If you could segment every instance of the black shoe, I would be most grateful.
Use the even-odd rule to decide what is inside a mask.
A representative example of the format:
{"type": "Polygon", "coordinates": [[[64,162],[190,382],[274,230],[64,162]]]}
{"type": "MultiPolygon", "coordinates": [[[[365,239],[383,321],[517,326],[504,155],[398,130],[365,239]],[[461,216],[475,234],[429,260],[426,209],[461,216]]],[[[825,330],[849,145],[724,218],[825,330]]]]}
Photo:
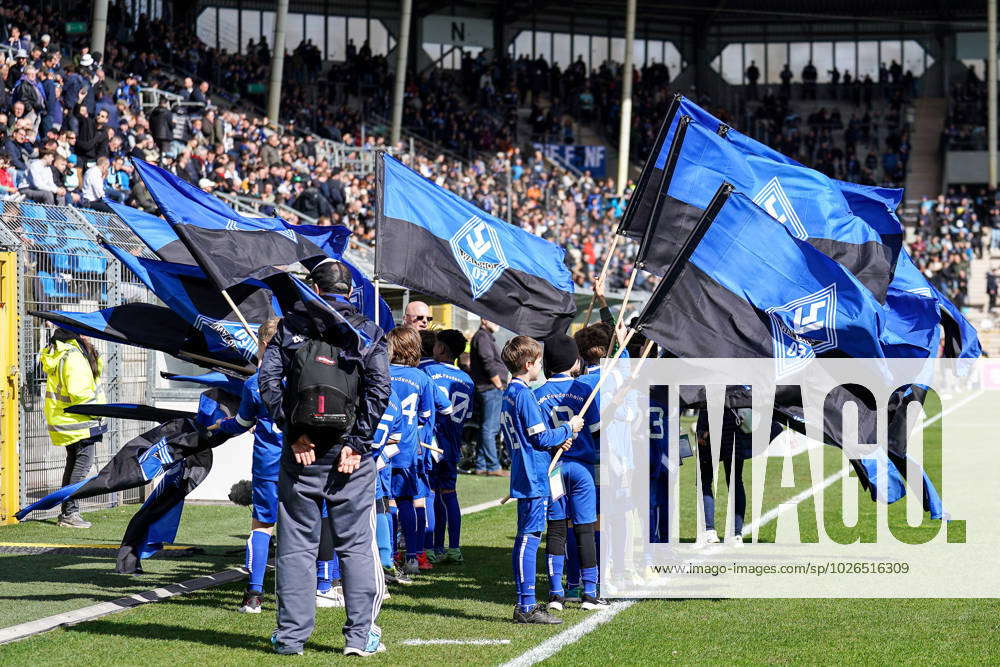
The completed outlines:
{"type": "Polygon", "coordinates": [[[604,599],[586,594],[581,594],[581,608],[585,610],[596,610],[605,608],[609,606],[609,602],[604,599]]]}
{"type": "Polygon", "coordinates": [[[263,600],[262,593],[247,590],[244,595],[243,601],[238,610],[241,613],[250,613],[255,614],[260,613],[263,600]]]}
{"type": "Polygon", "coordinates": [[[550,594],[550,595],[547,607],[548,611],[563,611],[565,603],[565,599],[562,595],[550,594]]]}
{"type": "Polygon", "coordinates": [[[515,608],[513,619],[515,623],[530,624],[561,624],[563,620],[551,614],[539,605],[536,604],[527,611],[522,611],[519,607],[515,608]]]}
{"type": "Polygon", "coordinates": [[[409,585],[413,583],[413,579],[403,573],[402,571],[395,567],[382,567],[386,584],[392,584],[409,585]]]}

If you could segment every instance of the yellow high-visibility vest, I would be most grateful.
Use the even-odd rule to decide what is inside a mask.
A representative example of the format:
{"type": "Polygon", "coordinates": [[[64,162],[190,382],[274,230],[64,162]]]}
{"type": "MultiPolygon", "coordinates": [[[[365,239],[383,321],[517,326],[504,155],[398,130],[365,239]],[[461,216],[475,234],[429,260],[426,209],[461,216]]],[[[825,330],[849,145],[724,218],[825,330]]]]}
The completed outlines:
{"type": "Polygon", "coordinates": [[[99,359],[96,378],[85,355],[76,340],[66,341],[54,341],[44,348],[39,355],[40,366],[47,376],[45,393],[44,412],[52,445],[65,446],[104,432],[108,429],[102,419],[84,415],[66,413],[65,409],[71,406],[90,403],[104,403],[105,399],[100,377],[103,370],[103,359],[99,359]]]}

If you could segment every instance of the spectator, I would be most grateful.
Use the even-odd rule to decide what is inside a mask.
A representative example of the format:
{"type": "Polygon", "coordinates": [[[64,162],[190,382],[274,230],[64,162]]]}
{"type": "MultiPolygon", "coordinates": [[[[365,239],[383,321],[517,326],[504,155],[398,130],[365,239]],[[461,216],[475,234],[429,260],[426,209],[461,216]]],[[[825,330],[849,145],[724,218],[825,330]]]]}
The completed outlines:
{"type": "Polygon", "coordinates": [[[53,205],[63,205],[65,197],[66,190],[55,182],[52,170],[55,154],[45,151],[38,158],[31,161],[29,165],[29,186],[20,191],[29,199],[38,203],[53,205]]]}
{"type": "Polygon", "coordinates": [[[483,319],[479,329],[472,338],[470,352],[470,375],[475,383],[479,404],[477,412],[481,417],[479,447],[476,458],[475,471],[476,475],[504,476],[504,472],[501,468],[496,447],[496,438],[499,431],[499,421],[502,404],[503,392],[508,373],[500,357],[500,352],[494,334],[499,328],[497,324],[483,319]]]}
{"type": "Polygon", "coordinates": [[[105,195],[105,181],[109,172],[109,161],[107,157],[100,157],[84,172],[82,196],[85,206],[98,210],[111,210],[103,202],[105,195]]]}

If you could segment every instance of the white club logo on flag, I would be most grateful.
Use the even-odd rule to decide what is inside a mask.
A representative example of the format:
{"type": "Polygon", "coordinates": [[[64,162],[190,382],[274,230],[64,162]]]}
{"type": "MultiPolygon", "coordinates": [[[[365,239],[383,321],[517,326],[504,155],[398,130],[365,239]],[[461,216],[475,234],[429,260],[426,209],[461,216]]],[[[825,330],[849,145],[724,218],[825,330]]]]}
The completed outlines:
{"type": "Polygon", "coordinates": [[[933,298],[932,291],[930,287],[919,287],[921,288],[910,289],[909,292],[916,295],[928,298],[933,298]]]}
{"type": "Polygon", "coordinates": [[[470,283],[473,298],[478,299],[488,291],[508,266],[498,235],[491,225],[477,216],[473,216],[460,228],[450,240],[450,245],[454,256],[470,283]]]}
{"type": "Polygon", "coordinates": [[[800,219],[792,206],[777,177],[773,177],[756,195],[752,200],[756,205],[762,208],[773,218],[787,227],[793,236],[802,240],[807,239],[808,235],[800,219]]]}
{"type": "Polygon", "coordinates": [[[818,354],[837,347],[836,314],[837,293],[835,283],[822,289],[781,306],[769,308],[766,312],[770,317],[773,341],[773,353],[776,361],[778,378],[783,377],[802,368],[818,354]]]}
{"type": "Polygon", "coordinates": [[[203,331],[207,328],[217,333],[224,343],[229,347],[237,351],[241,356],[249,361],[253,360],[257,353],[257,344],[250,336],[241,323],[218,320],[199,314],[196,318],[194,325],[196,329],[203,331]]]}
{"type": "Polygon", "coordinates": [[[287,228],[283,229],[266,230],[250,228],[249,229],[236,221],[229,220],[226,225],[226,230],[245,231],[272,231],[281,235],[294,242],[295,240],[295,232],[287,228]]]}

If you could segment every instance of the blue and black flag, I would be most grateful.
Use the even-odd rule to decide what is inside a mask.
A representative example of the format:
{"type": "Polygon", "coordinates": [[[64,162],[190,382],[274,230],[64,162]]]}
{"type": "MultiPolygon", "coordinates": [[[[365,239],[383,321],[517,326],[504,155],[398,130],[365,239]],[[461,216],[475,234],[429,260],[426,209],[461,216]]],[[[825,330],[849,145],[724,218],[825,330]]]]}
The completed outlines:
{"type": "MultiPolygon", "coordinates": [[[[327,256],[343,263],[351,272],[353,284],[351,300],[359,311],[370,319],[376,320],[375,287],[363,272],[343,257],[351,231],[343,226],[292,225],[284,223],[291,230],[315,243],[327,256]]],[[[120,219],[161,259],[168,262],[197,266],[197,262],[170,224],[165,220],[122,204],[108,202],[120,219]]],[[[378,321],[385,330],[391,329],[394,325],[391,307],[383,299],[379,299],[378,321]]]]}
{"type": "Polygon", "coordinates": [[[885,358],[883,307],[845,268],[791,233],[745,196],[725,183],[708,205],[702,219],[681,244],[682,251],[663,277],[638,319],[637,329],[676,356],[698,358],[775,358],[779,378],[804,366],[814,357],[826,354],[864,358],[885,358]]]}
{"type": "MultiPolygon", "coordinates": [[[[906,251],[902,249],[898,256],[891,286],[903,292],[926,298],[934,302],[940,313],[940,323],[944,333],[944,357],[973,359],[981,357],[982,351],[977,331],[956,306],[933,285],[926,278],[913,263],[906,251]]],[[[853,211],[879,233],[891,235],[896,228],[902,229],[895,212],[902,200],[902,190],[893,190],[846,183],[838,183],[853,211]]]]}
{"type": "Polygon", "coordinates": [[[287,270],[297,264],[310,268],[317,261],[327,257],[322,249],[304,236],[297,234],[275,219],[253,219],[238,215],[220,201],[160,168],[140,160],[133,160],[136,168],[157,205],[204,272],[219,288],[227,290],[249,279],[261,279],[287,270]]]}
{"type": "Polygon", "coordinates": [[[686,226],[697,222],[690,209],[704,210],[722,183],[730,183],[787,228],[792,235],[807,242],[848,269],[880,302],[884,302],[899,249],[899,237],[892,247],[869,225],[853,214],[841,192],[829,178],[814,170],[777,161],[744,150],[720,134],[685,115],[681,116],[661,179],[663,196],[654,208],[649,231],[644,237],[637,263],[648,271],[660,274],[676,255],[678,241],[686,236],[686,226]]]}
{"type": "Polygon", "coordinates": [[[558,246],[490,215],[418,174],[390,156],[379,154],[377,175],[377,234],[375,272],[378,278],[413,289],[472,312],[520,334],[540,338],[565,331],[576,312],[571,274],[565,263],[565,251],[558,246]]]}
{"type": "Polygon", "coordinates": [[[203,394],[197,419],[173,419],[143,433],[125,444],[97,474],[80,482],[66,486],[21,509],[15,516],[20,521],[33,511],[48,510],[68,500],[79,500],[109,493],[143,486],[179,464],[186,458],[215,447],[229,439],[229,435],[216,431],[206,431],[205,426],[235,414],[239,404],[239,398],[213,388],[203,394]]]}
{"type": "MultiPolygon", "coordinates": [[[[231,307],[218,290],[205,276],[199,267],[137,257],[115,246],[104,246],[130,270],[173,311],[205,336],[210,356],[228,361],[255,362],[258,345],[248,334],[231,307]]],[[[242,283],[227,291],[253,329],[273,316],[270,295],[259,285],[242,283]]]]}

